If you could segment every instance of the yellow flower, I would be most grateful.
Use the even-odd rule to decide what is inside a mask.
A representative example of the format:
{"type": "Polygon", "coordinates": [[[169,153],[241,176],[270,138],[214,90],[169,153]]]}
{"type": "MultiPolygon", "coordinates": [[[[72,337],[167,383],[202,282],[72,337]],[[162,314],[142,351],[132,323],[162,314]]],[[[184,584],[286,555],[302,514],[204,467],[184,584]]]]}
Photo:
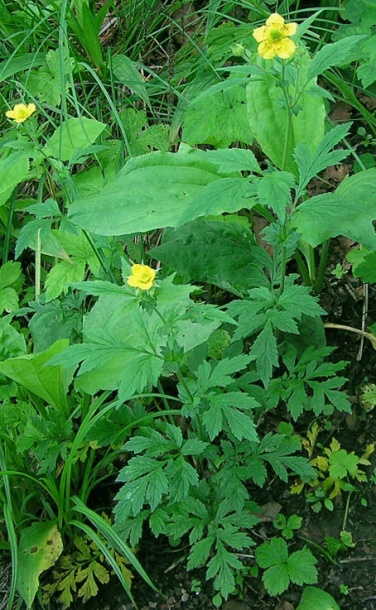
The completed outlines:
{"type": "Polygon", "coordinates": [[[261,57],[265,59],[272,59],[277,56],[283,59],[288,59],[294,55],[296,50],[296,45],[289,37],[294,35],[297,30],[297,23],[284,24],[284,18],[277,13],[270,15],[266,22],[266,25],[253,30],[253,35],[258,43],[258,52],[261,57]]]}
{"type": "Polygon", "coordinates": [[[21,103],[15,105],[12,110],[6,112],[6,116],[11,119],[12,119],[17,123],[22,123],[36,111],[36,106],[32,103],[27,104],[21,103]]]}
{"type": "Polygon", "coordinates": [[[154,283],[155,274],[156,274],[155,270],[148,266],[139,264],[134,264],[132,267],[132,274],[128,277],[127,282],[129,286],[133,287],[138,288],[142,290],[149,290],[153,287],[154,283]]]}

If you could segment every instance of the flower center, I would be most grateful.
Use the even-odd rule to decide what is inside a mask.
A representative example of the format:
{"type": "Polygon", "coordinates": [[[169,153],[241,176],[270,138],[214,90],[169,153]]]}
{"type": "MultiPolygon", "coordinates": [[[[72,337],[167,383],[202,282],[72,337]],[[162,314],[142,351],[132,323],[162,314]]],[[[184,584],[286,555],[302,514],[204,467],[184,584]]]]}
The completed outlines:
{"type": "Polygon", "coordinates": [[[282,32],[279,30],[271,30],[270,34],[270,38],[275,42],[279,41],[280,40],[284,37],[282,32]]]}
{"type": "Polygon", "coordinates": [[[140,282],[147,283],[150,279],[150,275],[148,271],[144,271],[140,274],[139,278],[140,282]]]}

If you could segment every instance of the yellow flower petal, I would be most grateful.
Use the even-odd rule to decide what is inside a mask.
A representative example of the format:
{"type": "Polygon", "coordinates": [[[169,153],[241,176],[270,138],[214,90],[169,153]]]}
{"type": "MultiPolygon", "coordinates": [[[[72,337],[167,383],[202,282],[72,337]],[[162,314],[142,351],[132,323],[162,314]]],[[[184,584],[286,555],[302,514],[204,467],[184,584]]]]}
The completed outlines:
{"type": "Polygon", "coordinates": [[[292,36],[296,34],[298,25],[297,23],[293,22],[294,23],[285,24],[283,30],[285,36],[292,36]]]}
{"type": "Polygon", "coordinates": [[[265,38],[266,27],[264,25],[253,30],[252,34],[254,38],[255,38],[258,43],[262,42],[265,38]]]}
{"type": "Polygon", "coordinates": [[[15,105],[12,110],[6,112],[6,116],[11,119],[12,119],[17,123],[22,123],[33,114],[36,110],[35,104],[31,103],[27,105],[23,103],[15,105]]]}
{"type": "Polygon", "coordinates": [[[294,55],[296,51],[296,46],[294,42],[288,38],[285,38],[280,41],[278,45],[278,49],[276,51],[277,56],[283,59],[288,59],[294,55]]]}
{"type": "Polygon", "coordinates": [[[266,25],[255,29],[252,33],[253,36],[259,44],[258,49],[259,55],[265,59],[272,59],[277,56],[283,59],[288,59],[294,55],[296,51],[296,44],[288,38],[297,32],[297,23],[285,24],[282,16],[277,13],[272,13],[266,21],[266,25]]]}
{"type": "Polygon", "coordinates": [[[128,277],[127,282],[129,286],[143,290],[150,290],[153,286],[156,273],[154,269],[153,269],[147,265],[135,264],[131,268],[132,274],[128,277]]]}
{"type": "Polygon", "coordinates": [[[280,15],[277,13],[275,13],[270,15],[266,21],[266,25],[276,29],[283,27],[284,23],[284,18],[280,15]]]}
{"type": "Polygon", "coordinates": [[[266,40],[266,41],[261,42],[258,47],[258,54],[264,59],[273,59],[276,55],[276,45],[270,41],[266,40]]]}

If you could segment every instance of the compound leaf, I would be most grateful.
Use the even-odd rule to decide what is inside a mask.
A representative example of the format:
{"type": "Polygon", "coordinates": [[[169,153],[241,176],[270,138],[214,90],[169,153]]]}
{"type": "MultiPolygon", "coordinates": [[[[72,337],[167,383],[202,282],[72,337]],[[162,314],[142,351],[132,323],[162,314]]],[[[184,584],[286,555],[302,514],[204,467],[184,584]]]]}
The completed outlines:
{"type": "Polygon", "coordinates": [[[290,579],[293,583],[299,585],[316,583],[318,575],[315,565],[318,562],[309,549],[304,548],[304,549],[295,552],[290,555],[287,561],[288,571],[290,579]]]}
{"type": "Polygon", "coordinates": [[[268,568],[264,573],[262,579],[264,583],[266,589],[271,596],[278,595],[287,590],[290,583],[288,568],[285,563],[281,563],[268,568]]]}

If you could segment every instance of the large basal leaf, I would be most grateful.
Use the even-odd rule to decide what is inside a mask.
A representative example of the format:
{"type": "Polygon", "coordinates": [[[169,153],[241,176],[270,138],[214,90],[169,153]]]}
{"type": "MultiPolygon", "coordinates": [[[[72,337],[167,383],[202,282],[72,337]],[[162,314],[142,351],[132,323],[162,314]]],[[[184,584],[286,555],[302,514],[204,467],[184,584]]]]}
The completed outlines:
{"type": "MultiPolygon", "coordinates": [[[[297,174],[297,168],[293,155],[295,146],[300,142],[307,143],[313,154],[324,134],[324,128],[325,112],[324,99],[320,92],[315,79],[310,80],[301,95],[297,106],[299,110],[298,114],[292,116],[292,124],[291,135],[288,146],[285,167],[282,168],[288,119],[288,113],[284,106],[284,100],[282,88],[277,86],[271,71],[271,61],[259,59],[258,60],[266,72],[265,78],[252,78],[247,88],[247,104],[248,118],[253,134],[266,155],[281,169],[297,174]]],[[[298,85],[301,89],[307,81],[307,73],[311,61],[307,51],[300,58],[300,67],[298,79],[298,85]]],[[[293,85],[289,85],[289,94],[294,98],[293,85]]]]}
{"type": "Polygon", "coordinates": [[[8,156],[0,160],[0,206],[4,205],[10,196],[13,189],[25,179],[29,170],[29,155],[28,151],[24,151],[15,151],[8,156]]]}
{"type": "Polygon", "coordinates": [[[267,281],[263,268],[268,265],[269,257],[266,251],[256,245],[251,231],[239,223],[202,220],[198,220],[189,223],[178,229],[167,232],[162,245],[152,249],[149,253],[152,257],[163,262],[170,268],[184,274],[186,281],[196,281],[212,283],[239,296],[245,293],[249,288],[261,285],[267,281]]]}
{"type": "Polygon", "coordinates": [[[0,63],[0,83],[21,72],[32,70],[45,63],[45,53],[40,53],[32,52],[30,53],[25,53],[21,55],[12,55],[0,63]]]}
{"type": "Polygon", "coordinates": [[[326,592],[317,587],[308,586],[304,589],[302,597],[298,606],[296,610],[340,610],[340,608],[332,596],[326,592]]]}
{"type": "Polygon", "coordinates": [[[58,407],[67,405],[67,391],[71,378],[70,371],[64,371],[61,366],[45,366],[48,361],[54,356],[64,351],[68,345],[68,340],[63,339],[58,341],[47,350],[37,355],[28,355],[11,358],[0,363],[0,372],[10,378],[17,383],[44,400],[49,404],[58,407]]]}
{"type": "Polygon", "coordinates": [[[22,530],[19,545],[19,551],[17,582],[17,588],[20,595],[25,602],[28,608],[31,608],[36,594],[39,588],[39,575],[54,565],[64,549],[61,537],[55,522],[36,522],[27,528],[22,530]]]}
{"type": "Polygon", "coordinates": [[[43,154],[54,157],[64,161],[69,161],[79,149],[84,149],[95,142],[98,137],[106,127],[104,123],[84,117],[78,118],[71,118],[63,122],[61,126],[56,129],[43,148],[43,154]]]}
{"type": "MultiPolygon", "coordinates": [[[[219,166],[212,159],[206,160],[203,154],[197,154],[191,149],[176,153],[155,152],[130,160],[113,181],[104,187],[100,193],[86,198],[75,200],[69,211],[70,219],[82,228],[101,235],[119,235],[150,231],[159,228],[177,226],[197,196],[212,182],[223,179],[219,174],[219,166]]],[[[226,198],[219,210],[214,199],[215,212],[208,204],[205,208],[205,213],[219,213],[231,209],[232,199],[226,198]]],[[[197,209],[197,217],[203,214],[197,209]]]]}
{"type": "Polygon", "coordinates": [[[226,177],[209,184],[197,195],[193,199],[190,206],[184,212],[177,226],[179,226],[203,216],[215,215],[219,215],[224,212],[232,213],[244,208],[250,209],[256,205],[257,201],[253,195],[255,195],[255,190],[252,185],[242,177],[232,178],[226,177]]]}
{"type": "Polygon", "coordinates": [[[376,250],[376,236],[373,226],[373,222],[376,218],[375,198],[376,194],[376,169],[372,168],[354,175],[343,181],[333,194],[329,193],[311,198],[299,206],[293,217],[293,224],[306,242],[314,247],[333,237],[342,235],[354,240],[372,250],[376,250]]]}
{"type": "Polygon", "coordinates": [[[245,89],[241,86],[222,91],[213,90],[214,92],[191,104],[186,113],[184,119],[183,140],[190,144],[208,144],[222,148],[226,147],[235,141],[239,141],[245,144],[252,144],[254,138],[247,118],[245,89]]]}

